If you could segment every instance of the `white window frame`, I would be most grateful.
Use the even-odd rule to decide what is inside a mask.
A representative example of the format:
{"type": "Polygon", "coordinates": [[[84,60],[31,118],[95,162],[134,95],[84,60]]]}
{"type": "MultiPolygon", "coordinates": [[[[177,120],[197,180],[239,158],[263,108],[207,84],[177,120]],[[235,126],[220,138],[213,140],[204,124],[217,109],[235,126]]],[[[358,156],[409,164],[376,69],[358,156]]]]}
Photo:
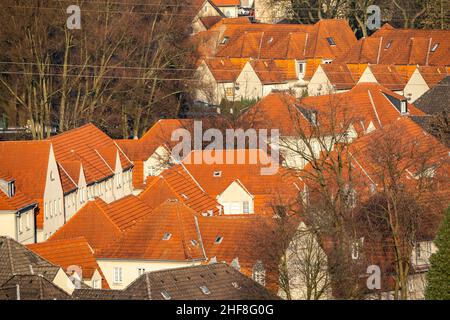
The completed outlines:
{"type": "Polygon", "coordinates": [[[120,267],[114,267],[113,270],[113,280],[114,284],[122,284],[123,280],[123,275],[122,268],[120,267]]]}

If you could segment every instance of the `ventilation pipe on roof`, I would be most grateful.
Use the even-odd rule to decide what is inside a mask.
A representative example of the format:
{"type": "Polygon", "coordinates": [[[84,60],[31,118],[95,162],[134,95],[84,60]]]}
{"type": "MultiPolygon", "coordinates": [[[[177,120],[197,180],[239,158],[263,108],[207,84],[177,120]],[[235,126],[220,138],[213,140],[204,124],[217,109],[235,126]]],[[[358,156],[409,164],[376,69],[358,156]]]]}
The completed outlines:
{"type": "Polygon", "coordinates": [[[432,42],[432,38],[429,39],[429,44],[427,52],[426,61],[426,66],[428,66],[429,62],[429,56],[432,42]]]}
{"type": "Polygon", "coordinates": [[[381,52],[383,37],[380,37],[380,41],[379,46],[377,57],[377,64],[379,64],[379,61],[381,52]]]}

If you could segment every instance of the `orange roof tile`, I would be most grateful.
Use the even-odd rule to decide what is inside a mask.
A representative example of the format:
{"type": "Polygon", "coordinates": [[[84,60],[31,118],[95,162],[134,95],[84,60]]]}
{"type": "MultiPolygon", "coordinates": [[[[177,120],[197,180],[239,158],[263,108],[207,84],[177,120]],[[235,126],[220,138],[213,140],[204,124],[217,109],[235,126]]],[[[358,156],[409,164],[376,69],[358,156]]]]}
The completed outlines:
{"type": "Polygon", "coordinates": [[[202,189],[198,183],[182,165],[176,165],[171,168],[163,171],[159,177],[154,179],[148,184],[146,188],[138,197],[150,206],[155,207],[166,201],[168,199],[176,199],[189,207],[199,214],[210,212],[217,215],[219,211],[218,207],[220,207],[216,200],[209,195],[202,189]]]}
{"type": "Polygon", "coordinates": [[[0,190],[0,211],[19,211],[22,209],[35,205],[37,205],[34,200],[31,199],[24,194],[18,190],[16,189],[15,193],[13,197],[8,197],[4,192],[0,190]]]}
{"type": "Polygon", "coordinates": [[[294,185],[297,179],[288,172],[285,168],[278,166],[273,174],[268,175],[264,175],[261,169],[277,166],[277,163],[261,150],[237,149],[235,150],[215,150],[193,151],[183,160],[184,165],[189,172],[209,195],[216,198],[230,186],[233,182],[238,181],[251,195],[255,197],[255,213],[262,213],[273,214],[272,205],[279,204],[280,201],[285,203],[294,201],[298,193],[298,188],[294,185]],[[201,164],[195,164],[196,157],[203,160],[201,164]],[[255,157],[256,163],[251,163],[251,157],[255,157]],[[208,164],[219,158],[218,163],[208,164]],[[215,176],[216,171],[220,173],[220,176],[215,176]]]}
{"type": "Polygon", "coordinates": [[[450,36],[450,30],[403,29],[397,29],[384,26],[368,38],[363,38],[351,47],[348,51],[337,58],[335,62],[352,63],[391,64],[400,65],[423,65],[443,66],[450,65],[449,44],[447,40],[450,36]],[[437,44],[436,50],[432,53],[431,49],[437,44]]]}
{"type": "Polygon", "coordinates": [[[80,237],[84,237],[95,251],[108,245],[120,235],[121,230],[113,221],[106,212],[106,208],[107,204],[98,198],[93,201],[90,201],[82,208],[64,225],[50,237],[48,241],[59,240],[65,240],[80,237]]]}
{"type": "Polygon", "coordinates": [[[59,266],[65,270],[69,267],[74,265],[81,267],[83,279],[91,279],[94,274],[95,270],[98,270],[102,278],[102,289],[109,289],[108,284],[94,256],[93,251],[84,237],[72,238],[74,239],[48,241],[36,244],[33,244],[26,246],[31,250],[40,256],[52,263],[59,266]]]}
{"type": "Polygon", "coordinates": [[[123,171],[133,165],[120,150],[111,138],[92,124],[88,124],[52,137],[49,139],[53,144],[56,160],[61,163],[69,161],[78,161],[82,163],[86,181],[89,184],[100,181],[113,175],[115,167],[115,159],[118,152],[123,171]]]}
{"type": "Polygon", "coordinates": [[[217,6],[240,6],[241,2],[240,0],[212,0],[213,3],[217,6]]]}
{"type": "Polygon", "coordinates": [[[403,90],[406,84],[408,79],[404,75],[400,74],[394,66],[378,64],[379,65],[368,65],[369,70],[370,70],[376,79],[379,84],[390,90],[397,91],[403,90]]]}
{"type": "Polygon", "coordinates": [[[350,66],[346,64],[340,63],[330,63],[328,64],[321,64],[321,68],[326,75],[332,85],[338,90],[350,89],[356,84],[364,70],[366,66],[362,65],[354,65],[350,66]]]}
{"type": "Polygon", "coordinates": [[[429,87],[430,88],[434,87],[437,84],[443,79],[447,76],[449,75],[449,73],[447,69],[443,67],[431,66],[419,66],[417,69],[429,87]]]}
{"type": "Polygon", "coordinates": [[[195,222],[196,212],[180,202],[172,200],[167,200],[158,207],[150,214],[133,227],[127,230],[119,239],[103,250],[98,255],[99,258],[127,259],[133,259],[175,261],[184,261],[201,260],[205,259],[202,248],[198,230],[195,222]]]}
{"type": "Polygon", "coordinates": [[[217,58],[211,59],[204,60],[209,69],[213,75],[216,82],[234,82],[239,75],[248,59],[234,58],[217,58]]]}
{"type": "Polygon", "coordinates": [[[295,60],[250,60],[249,62],[258,77],[263,84],[285,83],[289,81],[298,80],[296,73],[296,65],[295,60]]]}

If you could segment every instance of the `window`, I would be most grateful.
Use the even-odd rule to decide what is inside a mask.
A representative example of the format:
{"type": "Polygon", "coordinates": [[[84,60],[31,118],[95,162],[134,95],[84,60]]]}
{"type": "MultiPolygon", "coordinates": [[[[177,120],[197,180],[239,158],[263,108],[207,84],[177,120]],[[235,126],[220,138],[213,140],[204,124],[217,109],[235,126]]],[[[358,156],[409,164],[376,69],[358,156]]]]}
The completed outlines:
{"type": "Polygon", "coordinates": [[[123,283],[122,282],[122,268],[120,267],[115,267],[113,268],[114,276],[114,283],[119,284],[123,283]]]}
{"type": "Polygon", "coordinates": [[[222,242],[223,238],[222,236],[217,236],[215,240],[214,244],[220,244],[222,242]]]}
{"type": "Polygon", "coordinates": [[[437,44],[434,44],[432,48],[431,47],[430,52],[435,52],[439,46],[439,43],[435,43],[437,44]]]}
{"type": "Polygon", "coordinates": [[[191,239],[191,243],[194,247],[195,246],[198,244],[198,241],[194,239],[192,241],[191,239]]]}
{"type": "Polygon", "coordinates": [[[170,294],[166,291],[162,291],[161,294],[165,300],[170,300],[171,298],[170,294]]]}
{"type": "Polygon", "coordinates": [[[26,229],[29,230],[31,229],[31,222],[30,224],[31,217],[30,219],[31,215],[32,214],[28,213],[26,215],[26,229]]]}
{"type": "Polygon", "coordinates": [[[207,288],[209,287],[204,286],[200,286],[200,290],[201,290],[203,294],[208,295],[211,293],[209,289],[207,288]]]}
{"type": "Polygon", "coordinates": [[[232,97],[233,95],[233,87],[227,87],[225,92],[227,97],[232,97]]]}
{"type": "Polygon", "coordinates": [[[419,259],[421,258],[421,248],[420,243],[416,243],[415,248],[415,250],[416,258],[419,259]]]}
{"type": "Polygon", "coordinates": [[[56,180],[55,179],[53,171],[50,171],[50,180],[52,181],[56,180]]]}
{"type": "Polygon", "coordinates": [[[360,258],[360,251],[363,245],[364,239],[364,237],[362,237],[358,240],[353,241],[353,242],[351,246],[351,255],[353,260],[356,260],[360,258]]]}
{"type": "Polygon", "coordinates": [[[49,213],[49,206],[47,202],[44,204],[44,208],[45,218],[48,219],[49,213]]]}
{"type": "Polygon", "coordinates": [[[249,202],[247,201],[243,201],[243,213],[247,213],[246,214],[250,213],[249,210],[249,202]]]}
{"type": "Polygon", "coordinates": [[[333,46],[337,45],[336,44],[333,38],[332,37],[328,37],[327,40],[329,44],[329,45],[333,46]]]}
{"type": "Polygon", "coordinates": [[[224,37],[220,43],[222,45],[224,45],[228,42],[229,38],[230,37],[224,37]]]}
{"type": "Polygon", "coordinates": [[[20,235],[22,232],[23,234],[23,224],[22,219],[23,221],[23,215],[20,215],[18,218],[18,227],[20,235]]]}
{"type": "Polygon", "coordinates": [[[386,50],[390,48],[392,44],[392,40],[390,41],[386,44],[385,49],[386,50]]]}
{"type": "Polygon", "coordinates": [[[138,268],[138,276],[142,276],[145,272],[145,268],[138,268]]]}
{"type": "Polygon", "coordinates": [[[232,286],[236,289],[240,289],[241,288],[239,284],[236,282],[232,282],[232,286]]]}
{"type": "Polygon", "coordinates": [[[172,234],[170,233],[166,233],[162,236],[164,237],[161,239],[166,241],[170,239],[172,234]]]}
{"type": "Polygon", "coordinates": [[[265,269],[263,264],[262,261],[258,260],[254,266],[252,272],[252,276],[253,280],[263,286],[265,286],[265,278],[266,274],[265,273],[265,269]]]}
{"type": "Polygon", "coordinates": [[[221,173],[223,172],[220,171],[214,171],[213,176],[216,177],[221,177],[221,173]]]}
{"type": "Polygon", "coordinates": [[[97,280],[93,280],[92,283],[92,287],[95,289],[101,289],[100,280],[96,279],[97,280]]]}

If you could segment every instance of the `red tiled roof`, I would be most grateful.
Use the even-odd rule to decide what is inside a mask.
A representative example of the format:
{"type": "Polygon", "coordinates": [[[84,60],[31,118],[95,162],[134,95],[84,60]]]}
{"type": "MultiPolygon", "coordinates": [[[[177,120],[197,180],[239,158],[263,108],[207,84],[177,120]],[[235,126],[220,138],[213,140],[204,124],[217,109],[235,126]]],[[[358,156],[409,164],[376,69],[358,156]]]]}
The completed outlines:
{"type": "Polygon", "coordinates": [[[94,256],[93,251],[84,237],[79,237],[71,239],[48,241],[36,244],[33,244],[26,246],[31,250],[40,256],[52,263],[59,266],[65,270],[69,267],[74,265],[81,267],[83,279],[91,279],[94,274],[95,270],[98,270],[102,278],[102,289],[109,289],[108,284],[94,256]]]}
{"type": "Polygon", "coordinates": [[[114,174],[116,159],[116,155],[119,155],[122,168],[124,170],[132,166],[131,162],[127,158],[117,147],[117,146],[111,138],[92,124],[88,124],[83,126],[63,133],[50,138],[54,149],[56,160],[62,163],[68,161],[78,161],[82,163],[85,176],[88,184],[108,178],[114,174]]]}
{"type": "Polygon", "coordinates": [[[183,261],[200,260],[205,259],[202,248],[198,230],[196,226],[196,212],[180,202],[172,200],[167,200],[158,207],[149,215],[141,220],[133,227],[129,229],[116,241],[98,254],[98,258],[129,259],[137,259],[167,261],[183,261]],[[165,234],[170,234],[169,239],[165,240],[163,238],[165,234]],[[195,240],[194,244],[191,240],[195,240]]]}
{"type": "Polygon", "coordinates": [[[81,168],[81,161],[65,161],[63,162],[59,162],[58,165],[60,177],[64,194],[66,194],[78,188],[78,184],[80,176],[81,168]]]}
{"type": "Polygon", "coordinates": [[[152,181],[148,183],[146,188],[138,197],[148,205],[152,207],[156,207],[168,199],[176,199],[189,207],[199,214],[205,213],[210,211],[217,215],[219,212],[219,205],[216,200],[209,195],[202,189],[198,183],[182,165],[176,165],[171,168],[163,171],[159,177],[152,179],[152,181]]]}
{"type": "Polygon", "coordinates": [[[334,58],[348,50],[356,41],[354,34],[345,20],[322,20],[313,25],[289,24],[271,24],[227,23],[227,19],[223,19],[209,30],[198,35],[194,39],[200,48],[200,55],[222,57],[273,59],[296,59],[319,58],[334,58]],[[229,39],[226,44],[218,45],[225,36],[229,39]],[[330,45],[327,38],[333,38],[335,45],[330,45]],[[208,42],[209,50],[202,49],[208,42]]]}
{"type": "Polygon", "coordinates": [[[213,3],[217,6],[239,6],[241,3],[241,1],[239,0],[212,0],[213,3]]]}
{"type": "Polygon", "coordinates": [[[4,192],[0,190],[0,211],[4,211],[2,210],[9,211],[18,211],[32,205],[37,204],[32,200],[24,194],[18,190],[16,189],[15,193],[13,197],[8,197],[4,192]]]}
{"type": "Polygon", "coordinates": [[[35,200],[43,199],[46,183],[51,143],[47,141],[10,141],[6,142],[0,142],[0,166],[1,170],[4,174],[14,178],[16,186],[19,190],[31,198],[35,200]]]}
{"type": "Polygon", "coordinates": [[[330,63],[326,64],[321,64],[321,68],[326,75],[332,85],[338,90],[350,89],[356,84],[359,79],[365,68],[365,65],[357,65],[360,67],[351,67],[346,64],[342,63],[330,63]]]}
{"type": "Polygon", "coordinates": [[[209,195],[216,198],[230,186],[233,182],[237,181],[255,198],[255,213],[264,213],[273,214],[272,206],[281,202],[294,202],[299,190],[295,185],[297,179],[291,175],[286,169],[280,166],[262,150],[237,149],[235,150],[221,150],[193,151],[182,161],[189,172],[209,195]],[[268,168],[271,166],[276,167],[274,173],[265,175],[261,172],[263,168],[268,168]],[[203,159],[201,164],[195,164],[194,159],[197,157],[203,159]],[[219,157],[221,163],[207,164],[214,161],[215,157],[219,157]],[[213,176],[215,172],[220,172],[220,177],[213,176]],[[251,157],[255,157],[256,163],[251,163],[251,157]]]}
{"type": "Polygon", "coordinates": [[[208,59],[204,60],[209,69],[217,82],[233,82],[237,79],[243,68],[248,59],[234,58],[216,58],[212,59],[208,59]]]}
{"type": "Polygon", "coordinates": [[[400,65],[423,65],[441,66],[450,65],[449,44],[447,40],[450,36],[450,30],[403,29],[398,29],[384,26],[368,38],[363,38],[351,47],[348,51],[337,58],[335,62],[352,63],[391,64],[400,65]],[[430,51],[436,44],[439,44],[434,53],[430,51]]]}
{"type": "Polygon", "coordinates": [[[250,60],[249,62],[258,77],[263,84],[271,84],[284,83],[289,81],[298,80],[296,73],[296,69],[295,60],[250,60]]]}
{"type": "Polygon", "coordinates": [[[429,87],[430,88],[434,87],[437,84],[443,79],[447,76],[449,75],[449,73],[445,67],[427,66],[419,66],[417,68],[419,72],[429,87]]]}
{"type": "Polygon", "coordinates": [[[385,65],[379,64],[377,65],[368,65],[368,67],[379,84],[390,90],[397,91],[403,90],[407,82],[408,78],[403,75],[404,74],[399,73],[395,67],[390,65],[385,65]]]}

